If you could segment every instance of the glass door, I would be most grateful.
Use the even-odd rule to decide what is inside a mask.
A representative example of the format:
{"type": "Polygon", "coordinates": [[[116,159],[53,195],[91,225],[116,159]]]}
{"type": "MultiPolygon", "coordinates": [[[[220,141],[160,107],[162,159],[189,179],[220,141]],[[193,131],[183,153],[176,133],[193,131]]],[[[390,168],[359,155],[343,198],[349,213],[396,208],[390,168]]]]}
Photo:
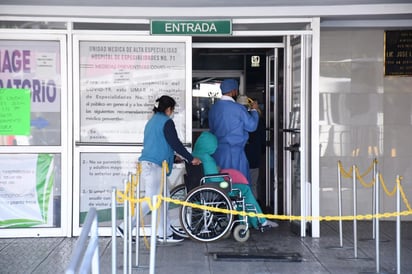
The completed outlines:
{"type": "Polygon", "coordinates": [[[66,58],[67,54],[66,37],[60,34],[11,34],[3,33],[0,39],[0,58],[2,62],[2,69],[0,75],[0,231],[0,237],[40,237],[65,236],[70,235],[69,226],[71,217],[69,188],[71,184],[68,163],[70,156],[68,145],[68,137],[70,133],[67,114],[68,113],[67,66],[66,58]]]}
{"type": "Polygon", "coordinates": [[[273,214],[281,214],[283,211],[283,198],[282,194],[283,186],[283,172],[282,168],[283,164],[283,159],[282,149],[283,135],[279,130],[283,124],[282,120],[283,102],[283,76],[280,71],[283,71],[283,48],[276,48],[267,52],[266,61],[266,110],[265,114],[266,128],[266,161],[265,200],[265,206],[273,209],[273,214]]]}
{"type": "MultiPolygon", "coordinates": [[[[90,207],[96,207],[99,217],[99,235],[108,236],[111,232],[111,192],[113,187],[124,189],[124,183],[130,173],[136,173],[136,165],[142,149],[145,124],[153,114],[155,100],[165,94],[174,98],[177,103],[173,118],[180,141],[190,146],[192,121],[187,113],[191,113],[191,37],[171,37],[107,35],[93,35],[79,34],[74,36],[74,121],[74,162],[80,164],[74,166],[73,203],[73,234],[78,236],[90,207]]],[[[123,218],[121,205],[118,205],[118,219],[123,218]]]]}
{"type": "Polygon", "coordinates": [[[287,215],[298,216],[302,216],[301,220],[292,222],[292,230],[303,237],[305,236],[308,228],[306,223],[303,219],[308,215],[308,209],[310,209],[310,190],[309,183],[310,143],[309,133],[310,126],[309,81],[310,77],[308,53],[308,49],[310,46],[310,39],[304,36],[294,36],[287,39],[287,66],[288,70],[287,75],[286,91],[284,103],[284,119],[286,127],[282,130],[284,134],[284,169],[285,187],[284,194],[286,201],[285,206],[287,215]]]}
{"type": "Polygon", "coordinates": [[[236,79],[239,83],[240,93],[243,93],[244,79],[244,75],[242,70],[192,70],[192,109],[193,131],[192,139],[194,144],[197,138],[203,131],[207,131],[209,129],[208,122],[208,112],[211,107],[221,96],[220,84],[224,79],[229,78],[236,79]]]}

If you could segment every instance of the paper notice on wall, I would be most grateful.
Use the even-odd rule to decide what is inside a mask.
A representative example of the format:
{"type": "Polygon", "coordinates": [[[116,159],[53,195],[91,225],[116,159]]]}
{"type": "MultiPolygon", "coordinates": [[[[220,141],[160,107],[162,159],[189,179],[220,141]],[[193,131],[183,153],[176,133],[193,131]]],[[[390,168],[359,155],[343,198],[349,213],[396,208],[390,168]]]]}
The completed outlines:
{"type": "Polygon", "coordinates": [[[128,179],[129,172],[130,173],[136,172],[137,159],[138,159],[139,155],[132,153],[81,153],[81,173],[80,196],[80,218],[82,222],[91,207],[95,207],[99,214],[99,222],[110,221],[111,203],[111,194],[113,187],[122,191],[124,188],[124,181],[128,179]]]}
{"type": "MultiPolygon", "coordinates": [[[[135,175],[137,171],[137,164],[140,153],[81,153],[81,172],[80,195],[80,223],[83,223],[90,208],[93,207],[97,209],[99,217],[99,226],[111,226],[111,194],[114,186],[120,192],[124,192],[124,183],[129,181],[129,175],[135,175]]],[[[175,164],[172,173],[168,178],[169,184],[169,189],[179,184],[184,183],[183,176],[185,169],[183,164],[175,164]]],[[[145,186],[143,181],[139,183],[140,194],[141,198],[145,196],[145,186]]],[[[121,203],[117,204],[118,208],[124,205],[121,203]]]]}
{"type": "Polygon", "coordinates": [[[0,88],[0,135],[30,135],[30,90],[26,89],[16,89],[0,88]]]}
{"type": "Polygon", "coordinates": [[[186,106],[185,101],[187,88],[186,83],[186,50],[185,43],[179,42],[147,42],[141,41],[137,42],[81,41],[80,46],[80,126],[82,142],[124,142],[136,143],[143,142],[144,126],[153,114],[153,109],[156,99],[163,95],[169,95],[176,100],[175,116],[174,120],[180,138],[185,142],[185,114],[186,106]]]}
{"type": "Polygon", "coordinates": [[[53,156],[46,154],[9,154],[0,156],[0,228],[41,227],[48,227],[52,226],[52,194],[54,179],[54,169],[53,156]]]}

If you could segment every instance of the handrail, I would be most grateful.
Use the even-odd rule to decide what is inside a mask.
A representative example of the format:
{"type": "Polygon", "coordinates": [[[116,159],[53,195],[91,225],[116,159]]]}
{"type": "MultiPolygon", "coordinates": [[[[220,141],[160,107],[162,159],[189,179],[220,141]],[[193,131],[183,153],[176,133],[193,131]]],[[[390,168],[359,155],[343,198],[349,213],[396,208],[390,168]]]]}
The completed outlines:
{"type": "Polygon", "coordinates": [[[99,260],[98,237],[98,221],[96,208],[92,207],[87,214],[86,219],[82,228],[82,231],[76,244],[76,246],[72,254],[71,259],[69,265],[66,270],[65,274],[84,273],[89,273],[91,268],[93,274],[99,274],[99,260]],[[89,235],[90,232],[90,239],[88,243],[87,242],[89,235]]]}

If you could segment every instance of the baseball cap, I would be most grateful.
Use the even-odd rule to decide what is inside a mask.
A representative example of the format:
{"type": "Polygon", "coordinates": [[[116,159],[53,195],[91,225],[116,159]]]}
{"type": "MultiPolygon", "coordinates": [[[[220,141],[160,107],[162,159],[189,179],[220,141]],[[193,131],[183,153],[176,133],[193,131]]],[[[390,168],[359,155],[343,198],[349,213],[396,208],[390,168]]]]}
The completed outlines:
{"type": "Polygon", "coordinates": [[[233,79],[226,79],[220,84],[220,88],[223,95],[224,94],[228,93],[233,90],[238,90],[238,84],[237,80],[233,79]]]}

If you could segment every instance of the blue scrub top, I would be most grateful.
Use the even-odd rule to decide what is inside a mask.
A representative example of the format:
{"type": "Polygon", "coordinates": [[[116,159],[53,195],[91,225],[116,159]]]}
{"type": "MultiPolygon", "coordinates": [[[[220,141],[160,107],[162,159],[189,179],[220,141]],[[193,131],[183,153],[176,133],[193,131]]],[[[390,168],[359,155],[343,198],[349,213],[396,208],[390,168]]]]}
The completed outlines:
{"type": "Polygon", "coordinates": [[[210,131],[218,138],[218,147],[213,156],[220,168],[233,168],[242,172],[248,180],[250,182],[249,164],[245,152],[245,145],[249,137],[248,133],[256,130],[259,118],[257,111],[253,111],[249,112],[244,106],[230,99],[224,98],[228,96],[223,96],[222,99],[214,104],[208,114],[210,131]]]}

